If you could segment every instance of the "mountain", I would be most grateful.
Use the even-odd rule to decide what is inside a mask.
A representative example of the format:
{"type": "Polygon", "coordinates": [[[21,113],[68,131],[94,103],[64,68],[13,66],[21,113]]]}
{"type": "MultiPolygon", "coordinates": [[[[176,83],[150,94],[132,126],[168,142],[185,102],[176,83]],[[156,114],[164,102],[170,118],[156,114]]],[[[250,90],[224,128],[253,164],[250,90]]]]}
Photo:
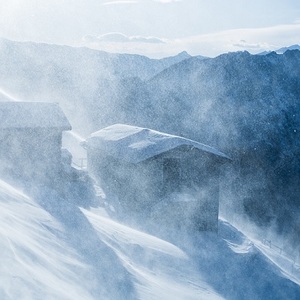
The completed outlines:
{"type": "Polygon", "coordinates": [[[160,60],[162,62],[165,64],[165,68],[171,67],[170,66],[180,62],[187,59],[191,58],[193,56],[189,55],[186,51],[183,51],[175,56],[167,57],[160,60]]]}
{"type": "Polygon", "coordinates": [[[83,156],[81,147],[73,145],[81,142],[91,132],[114,123],[127,123],[184,136],[218,148],[232,158],[232,163],[225,166],[220,175],[220,212],[226,218],[219,221],[219,235],[206,232],[185,234],[168,230],[154,230],[139,220],[147,233],[112,219],[101,204],[110,203],[109,194],[99,200],[98,208],[87,207],[88,198],[96,195],[86,194],[70,181],[69,190],[73,192],[72,201],[64,199],[53,188],[21,182],[0,182],[0,245],[1,253],[0,276],[0,299],[122,299],[159,299],[298,299],[300,294],[299,243],[300,142],[299,136],[300,110],[300,50],[289,50],[281,55],[273,53],[262,56],[241,52],[224,54],[214,58],[198,59],[185,53],[164,60],[153,60],[140,56],[111,54],[90,49],[31,43],[20,43],[2,40],[0,44],[0,86],[1,100],[49,101],[59,102],[74,128],[74,132],[65,136],[64,144],[74,155],[83,156]],[[255,234],[245,231],[247,221],[255,222],[255,234]],[[77,206],[84,201],[85,208],[77,206]]]}
{"type": "MultiPolygon", "coordinates": [[[[300,46],[296,44],[288,47],[283,47],[272,52],[274,52],[278,54],[283,54],[288,50],[300,50],[300,46]]],[[[273,51],[264,51],[258,54],[259,55],[264,55],[269,54],[273,51]]]]}
{"type": "Polygon", "coordinates": [[[295,248],[299,246],[298,238],[300,229],[297,215],[299,211],[298,198],[300,191],[299,101],[300,97],[300,50],[289,50],[280,56],[274,52],[266,55],[252,55],[247,52],[240,52],[224,54],[214,58],[201,59],[182,53],[177,56],[159,60],[155,60],[136,55],[111,54],[86,48],[75,48],[63,46],[29,43],[22,43],[0,40],[0,90],[4,98],[14,100],[59,102],[72,125],[75,132],[85,137],[92,132],[116,123],[123,123],[154,129],[179,135],[219,148],[233,159],[232,166],[223,174],[221,210],[226,216],[231,216],[233,212],[251,219],[261,226],[274,227],[278,233],[291,239],[295,248]]]}
{"type": "Polygon", "coordinates": [[[5,71],[9,71],[9,68],[12,68],[16,71],[25,71],[26,66],[30,61],[31,67],[27,71],[38,73],[47,72],[47,75],[52,75],[51,72],[60,71],[61,73],[70,72],[79,72],[78,77],[92,75],[93,69],[102,73],[96,76],[98,77],[112,78],[117,77],[138,77],[144,80],[152,77],[164,69],[183,60],[191,57],[188,53],[182,52],[175,56],[161,59],[151,59],[147,57],[139,55],[123,54],[113,54],[102,51],[85,48],[75,48],[71,47],[29,42],[16,42],[4,39],[0,39],[0,57],[2,62],[5,62],[6,67],[5,71]]]}
{"type": "Polygon", "coordinates": [[[289,50],[300,50],[300,46],[296,44],[288,47],[283,47],[275,51],[277,54],[282,54],[289,50]]]}
{"type": "Polygon", "coordinates": [[[1,252],[0,279],[0,296],[2,300],[23,299],[84,299],[88,300],[99,299],[236,299],[298,299],[300,292],[300,272],[290,259],[279,254],[275,249],[271,249],[258,240],[250,239],[224,220],[220,221],[220,235],[205,233],[179,237],[177,231],[175,239],[168,235],[166,239],[156,237],[121,224],[107,216],[103,208],[93,209],[83,209],[62,200],[54,190],[40,186],[33,186],[23,191],[8,183],[0,180],[0,246],[1,252]]]}

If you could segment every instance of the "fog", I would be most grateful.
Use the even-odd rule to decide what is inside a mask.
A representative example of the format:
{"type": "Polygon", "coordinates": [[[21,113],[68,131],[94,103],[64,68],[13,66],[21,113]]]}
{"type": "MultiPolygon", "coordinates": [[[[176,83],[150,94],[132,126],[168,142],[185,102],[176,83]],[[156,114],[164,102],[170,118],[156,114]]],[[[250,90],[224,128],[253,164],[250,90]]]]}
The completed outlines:
{"type": "MultiPolygon", "coordinates": [[[[299,260],[299,222],[297,217],[299,212],[298,198],[299,186],[299,102],[299,51],[290,52],[285,55],[253,56],[248,53],[237,53],[225,54],[214,59],[180,58],[165,60],[154,60],[134,55],[116,55],[88,49],[27,42],[23,43],[0,40],[1,79],[0,92],[1,101],[22,102],[45,102],[58,103],[72,126],[72,131],[65,130],[57,143],[68,150],[54,167],[55,158],[49,154],[50,149],[44,149],[44,163],[53,166],[45,172],[31,164],[24,164],[19,174],[16,161],[10,161],[12,173],[6,172],[3,166],[1,177],[30,197],[56,220],[64,229],[67,241],[93,270],[90,275],[93,280],[92,299],[101,296],[111,299],[121,299],[121,295],[126,294],[126,299],[135,299],[136,290],[119,252],[99,238],[91,219],[98,224],[96,215],[87,216],[94,207],[104,209],[112,220],[170,242],[181,249],[196,262],[196,268],[219,296],[230,299],[240,299],[244,291],[249,299],[256,296],[271,299],[282,286],[281,297],[287,292],[289,283],[276,278],[279,287],[266,288],[267,283],[257,269],[260,264],[271,269],[262,256],[253,265],[244,258],[240,261],[226,248],[225,264],[230,279],[221,284],[219,264],[224,267],[221,250],[227,244],[214,233],[199,233],[195,209],[203,216],[208,213],[201,205],[201,199],[211,196],[211,191],[218,192],[220,209],[219,215],[250,238],[260,241],[266,240],[280,248],[292,259],[299,260]],[[104,161],[95,174],[94,169],[99,158],[90,161],[82,144],[93,132],[117,123],[122,123],[149,128],[195,140],[223,151],[231,160],[218,165],[219,181],[209,178],[212,171],[208,168],[192,182],[189,190],[180,190],[162,197],[163,188],[161,168],[147,170],[142,164],[138,173],[131,164],[126,170],[118,170],[121,161],[109,159],[112,154],[106,149],[108,157],[101,157],[104,161]],[[241,284],[238,273],[246,265],[249,282],[241,284]],[[241,286],[238,290],[227,284],[231,281],[241,286]],[[236,268],[230,268],[231,260],[237,262],[236,268]],[[113,186],[108,180],[111,175],[116,182],[113,186]],[[158,189],[157,195],[152,196],[153,186],[158,189]],[[109,269],[113,261],[117,269],[109,269]],[[201,188],[196,186],[195,182],[202,182],[201,188]],[[117,272],[121,277],[114,277],[117,272]],[[262,286],[256,283],[261,280],[262,286]],[[100,254],[95,249],[101,249],[100,254]],[[206,258],[202,263],[200,258],[206,258]]],[[[232,228],[222,219],[219,229],[221,236],[230,235],[232,228]]],[[[37,160],[31,148],[26,152],[22,143],[19,155],[30,156],[37,160]]],[[[148,267],[154,259],[141,255],[148,267]]],[[[43,146],[49,143],[46,131],[41,142],[43,146]]],[[[18,145],[12,145],[14,155],[18,156],[18,145]]],[[[289,295],[295,299],[299,290],[295,288],[295,292],[289,295]]],[[[7,153],[2,152],[1,160],[5,161],[7,153]]],[[[132,253],[140,251],[135,246],[132,253]]],[[[243,246],[243,240],[235,243],[243,246]]],[[[35,134],[31,132],[32,142],[35,134]]]]}

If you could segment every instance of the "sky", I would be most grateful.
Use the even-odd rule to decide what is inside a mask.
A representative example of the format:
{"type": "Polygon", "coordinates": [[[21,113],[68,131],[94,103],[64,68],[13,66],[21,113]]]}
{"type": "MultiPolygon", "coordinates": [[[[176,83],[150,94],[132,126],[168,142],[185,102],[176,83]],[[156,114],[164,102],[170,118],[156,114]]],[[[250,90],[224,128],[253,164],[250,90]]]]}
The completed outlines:
{"type": "Polygon", "coordinates": [[[0,37],[20,41],[27,41],[42,42],[75,46],[84,46],[111,52],[124,53],[135,53],[157,58],[174,55],[185,50],[192,55],[201,55],[213,57],[225,52],[240,51],[246,50],[252,53],[257,53],[267,50],[274,50],[282,47],[300,43],[300,0],[294,0],[191,0],[50,0],[0,0],[0,37]]]}

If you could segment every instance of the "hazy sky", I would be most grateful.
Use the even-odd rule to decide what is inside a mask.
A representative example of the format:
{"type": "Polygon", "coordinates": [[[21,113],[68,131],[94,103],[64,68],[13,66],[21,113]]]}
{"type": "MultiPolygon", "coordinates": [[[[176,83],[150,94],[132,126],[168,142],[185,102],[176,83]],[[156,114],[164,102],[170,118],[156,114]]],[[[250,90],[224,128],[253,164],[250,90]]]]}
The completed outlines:
{"type": "Polygon", "coordinates": [[[199,54],[213,56],[229,51],[246,50],[255,53],[268,49],[274,49],[300,43],[300,0],[163,0],[121,0],[115,1],[99,0],[0,0],[0,37],[16,40],[25,40],[81,46],[87,46],[114,52],[140,53],[153,57],[172,55],[184,50],[194,55],[199,54]]]}

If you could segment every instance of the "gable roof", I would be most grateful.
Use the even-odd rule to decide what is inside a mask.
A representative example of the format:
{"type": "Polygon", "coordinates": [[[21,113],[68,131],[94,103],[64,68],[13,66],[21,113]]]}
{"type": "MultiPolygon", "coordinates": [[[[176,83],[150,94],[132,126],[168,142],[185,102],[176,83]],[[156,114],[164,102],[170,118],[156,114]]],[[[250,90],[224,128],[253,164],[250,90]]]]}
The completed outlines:
{"type": "Polygon", "coordinates": [[[210,153],[223,158],[230,159],[225,154],[212,147],[200,143],[189,139],[156,131],[155,130],[122,124],[116,124],[100,130],[92,134],[87,140],[85,144],[88,149],[94,149],[102,151],[108,154],[131,163],[137,163],[183,145],[188,145],[196,148],[202,151],[210,153]]]}
{"type": "Polygon", "coordinates": [[[69,122],[61,109],[57,103],[33,102],[0,102],[0,129],[19,128],[57,128],[61,130],[71,130],[71,126],[69,122]]]}

